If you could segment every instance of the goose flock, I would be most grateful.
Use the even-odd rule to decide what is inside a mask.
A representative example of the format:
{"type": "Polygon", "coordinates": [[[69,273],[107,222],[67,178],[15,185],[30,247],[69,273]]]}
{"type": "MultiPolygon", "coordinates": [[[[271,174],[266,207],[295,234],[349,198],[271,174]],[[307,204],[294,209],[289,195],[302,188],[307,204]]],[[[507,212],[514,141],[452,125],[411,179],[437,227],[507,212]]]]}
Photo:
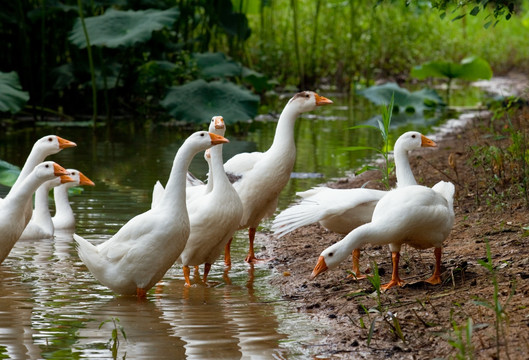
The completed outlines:
{"type": "MultiPolygon", "coordinates": [[[[75,233],[75,217],[68,200],[68,189],[73,186],[95,186],[93,182],[77,169],[66,169],[44,158],[67,148],[76,147],[75,143],[55,135],[46,136],[36,142],[26,161],[16,182],[4,199],[0,199],[0,263],[5,259],[19,239],[49,239],[62,230],[72,231],[79,257],[97,280],[118,294],[144,297],[175,263],[182,266],[186,286],[191,286],[190,268],[204,264],[203,280],[205,284],[212,264],[224,253],[224,262],[227,267],[231,265],[230,247],[234,232],[248,228],[249,246],[245,261],[252,264],[266,261],[255,256],[254,243],[256,229],[262,220],[273,215],[277,208],[279,195],[290,178],[296,158],[294,135],[295,121],[301,114],[334,102],[311,91],[303,91],[293,96],[285,106],[278,121],[272,145],[266,152],[240,153],[223,163],[222,146],[230,141],[224,137],[226,126],[222,116],[213,116],[208,131],[198,131],[190,135],[178,150],[165,186],[159,181],[154,185],[150,209],[130,219],[114,236],[96,246],[75,233]],[[188,168],[194,156],[202,151],[209,167],[207,184],[189,174],[188,168]],[[56,213],[51,217],[48,202],[49,192],[53,189],[56,213]]],[[[311,278],[333,268],[353,254],[353,272],[357,280],[366,277],[359,272],[359,250],[366,244],[390,245],[393,263],[392,279],[383,289],[404,283],[398,274],[399,251],[403,243],[421,249],[434,248],[435,262],[434,274],[427,281],[433,284],[440,283],[441,248],[453,225],[454,219],[453,204],[454,184],[442,181],[431,188],[416,184],[408,159],[408,152],[423,147],[435,147],[436,143],[418,132],[410,131],[399,136],[394,151],[397,180],[396,189],[383,191],[364,188],[341,190],[320,186],[298,194],[302,199],[276,216],[272,225],[275,236],[280,237],[302,226],[319,223],[328,230],[345,235],[343,239],[321,252],[311,278]]]]}

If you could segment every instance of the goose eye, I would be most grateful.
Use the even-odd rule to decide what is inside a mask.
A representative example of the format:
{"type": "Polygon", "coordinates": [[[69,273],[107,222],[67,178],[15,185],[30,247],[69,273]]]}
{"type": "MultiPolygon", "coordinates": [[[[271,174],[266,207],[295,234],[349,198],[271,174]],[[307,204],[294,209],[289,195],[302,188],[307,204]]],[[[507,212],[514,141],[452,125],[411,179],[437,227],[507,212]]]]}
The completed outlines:
{"type": "Polygon", "coordinates": [[[416,138],[416,135],[414,134],[413,133],[412,138],[416,138]]]}
{"type": "Polygon", "coordinates": [[[50,136],[48,139],[49,142],[52,142],[53,140],[50,136]]]}
{"type": "Polygon", "coordinates": [[[199,135],[203,137],[204,135],[204,133],[202,133],[199,135]]]}
{"type": "Polygon", "coordinates": [[[308,94],[305,95],[306,98],[310,98],[310,95],[308,94]]]}
{"type": "Polygon", "coordinates": [[[333,252],[332,252],[328,254],[330,258],[331,257],[333,256],[333,252]]]}
{"type": "Polygon", "coordinates": [[[48,168],[49,168],[49,164],[46,164],[45,167],[48,168]]]}

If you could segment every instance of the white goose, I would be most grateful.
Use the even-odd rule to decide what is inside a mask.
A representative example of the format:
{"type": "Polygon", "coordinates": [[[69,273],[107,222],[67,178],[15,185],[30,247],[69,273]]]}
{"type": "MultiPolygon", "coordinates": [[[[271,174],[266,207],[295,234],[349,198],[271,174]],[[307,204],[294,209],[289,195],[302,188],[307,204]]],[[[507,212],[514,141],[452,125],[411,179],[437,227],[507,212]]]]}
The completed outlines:
{"type": "Polygon", "coordinates": [[[51,189],[59,186],[62,184],[71,184],[74,180],[69,176],[62,176],[45,182],[39,186],[35,193],[35,204],[31,219],[25,228],[19,239],[19,240],[38,239],[52,239],[54,234],[54,225],[50,213],[48,196],[51,189]]]}
{"type": "Polygon", "coordinates": [[[426,281],[432,284],[440,284],[441,250],[443,241],[448,237],[454,222],[453,199],[455,188],[452,183],[441,181],[431,188],[415,185],[396,189],[391,191],[378,202],[373,213],[372,221],[355,229],[337,243],[329,247],[322,252],[312,273],[311,278],[315,277],[322,272],[335,267],[346,258],[352,250],[360,248],[366,244],[384,245],[389,244],[392,255],[393,269],[391,282],[381,287],[384,291],[396,285],[402,286],[404,283],[398,275],[398,263],[402,244],[407,244],[419,249],[434,247],[434,252],[436,260],[433,275],[426,281]]]}
{"type": "Polygon", "coordinates": [[[180,255],[186,244],[190,230],[189,219],[185,199],[185,189],[186,175],[191,160],[198,152],[203,151],[214,145],[229,142],[224,137],[204,131],[200,131],[189,136],[178,151],[175,157],[164,194],[157,206],[133,218],[122,227],[114,236],[99,245],[95,246],[80,236],[74,233],[74,238],[78,245],[78,252],[80,257],[96,279],[117,293],[125,295],[135,294],[139,297],[145,297],[147,292],[154,284],[160,280],[180,255]]]}
{"type": "Polygon", "coordinates": [[[16,188],[12,188],[0,204],[0,264],[6,258],[26,227],[26,223],[24,215],[26,203],[30,202],[33,194],[41,184],[58,176],[67,175],[66,170],[59,165],[51,161],[47,161],[35,166],[33,170],[27,175],[23,181],[18,184],[16,188]]]}
{"type": "Polygon", "coordinates": [[[75,217],[70,204],[67,190],[75,186],[95,186],[94,182],[79,171],[75,169],[67,169],[68,172],[73,181],[61,185],[54,188],[55,214],[52,219],[53,225],[55,230],[75,230],[75,217]]]}
{"type": "MultiPolygon", "coordinates": [[[[317,222],[330,231],[342,234],[347,234],[357,227],[370,221],[376,204],[388,191],[363,188],[345,189],[337,189],[321,186],[296,194],[302,198],[300,203],[286,209],[276,216],[271,227],[275,235],[279,238],[298,228],[317,222]]],[[[413,175],[408,158],[408,152],[423,147],[437,147],[436,143],[418,132],[410,131],[403,134],[397,139],[394,149],[394,157],[397,181],[397,187],[403,187],[417,184],[413,175]]],[[[358,280],[366,276],[360,274],[359,265],[360,253],[356,248],[353,252],[353,266],[352,270],[358,280]]]]}
{"type": "MultiPolygon", "coordinates": [[[[210,192],[202,190],[202,193],[195,193],[192,198],[187,200],[190,220],[191,232],[186,245],[178,261],[182,263],[187,287],[191,286],[189,266],[197,266],[204,263],[203,280],[206,284],[208,274],[212,264],[219,256],[229,240],[238,229],[243,212],[243,205],[237,193],[231,184],[223,168],[222,145],[220,145],[205,151],[211,154],[211,164],[207,187],[213,185],[210,192]]],[[[223,135],[225,131],[224,121],[221,116],[216,116],[216,122],[223,125],[217,128],[218,135],[223,135]]]]}
{"type": "MultiPolygon", "coordinates": [[[[43,162],[46,157],[58,153],[63,149],[77,146],[74,142],[67,140],[55,135],[48,135],[37,140],[33,146],[15,183],[9,191],[13,191],[19,187],[27,176],[31,173],[35,166],[43,162]]],[[[25,220],[26,224],[30,222],[33,207],[30,197],[25,206],[25,220]]]]}
{"type": "MultiPolygon", "coordinates": [[[[295,163],[296,155],[296,148],[294,140],[294,129],[295,121],[300,114],[313,110],[320,106],[333,103],[332,101],[311,91],[305,91],[296,94],[289,101],[283,110],[278,121],[273,142],[270,148],[265,152],[240,153],[230,159],[225,163],[224,168],[229,177],[237,179],[233,184],[243,204],[244,210],[239,229],[249,228],[249,251],[245,261],[253,263],[258,261],[254,253],[254,241],[256,229],[262,219],[271,216],[276,209],[279,195],[281,191],[287,183],[295,163]]],[[[225,263],[228,267],[231,263],[230,250],[231,239],[225,247],[225,263]]]]}
{"type": "MultiPolygon", "coordinates": [[[[204,183],[189,172],[186,175],[186,198],[188,201],[196,195],[206,193],[212,190],[213,183],[211,173],[211,160],[209,152],[205,151],[204,158],[208,165],[208,177],[207,184],[204,183]]],[[[209,132],[223,136],[225,131],[225,124],[223,118],[220,116],[213,116],[209,126],[209,132]]],[[[164,188],[160,181],[157,181],[154,186],[151,207],[155,207],[159,201],[163,196],[164,188]]]]}

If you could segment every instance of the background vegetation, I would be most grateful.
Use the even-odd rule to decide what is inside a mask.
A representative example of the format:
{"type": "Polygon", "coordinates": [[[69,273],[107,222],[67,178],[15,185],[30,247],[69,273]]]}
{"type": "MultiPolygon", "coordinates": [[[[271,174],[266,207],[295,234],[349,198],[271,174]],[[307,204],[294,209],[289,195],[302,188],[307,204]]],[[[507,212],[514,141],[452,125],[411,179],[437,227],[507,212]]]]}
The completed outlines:
{"type": "Polygon", "coordinates": [[[412,68],[424,62],[438,60],[458,62],[469,56],[480,56],[488,61],[497,75],[514,69],[523,71],[529,69],[528,20],[529,1],[464,1],[456,8],[447,1],[269,0],[256,1],[234,0],[78,0],[17,0],[1,3],[0,8],[0,38],[5,46],[0,55],[0,72],[18,74],[20,84],[15,81],[9,91],[21,91],[18,100],[20,107],[0,109],[3,118],[11,117],[16,123],[24,119],[40,120],[58,117],[63,120],[104,119],[109,123],[122,115],[141,124],[172,117],[189,122],[201,121],[182,111],[174,95],[191,90],[188,100],[193,108],[200,108],[206,99],[220,92],[228,92],[228,98],[244,97],[244,104],[229,103],[237,121],[255,117],[258,104],[268,92],[329,86],[339,91],[347,92],[370,85],[381,78],[401,82],[406,81],[412,68]]]}

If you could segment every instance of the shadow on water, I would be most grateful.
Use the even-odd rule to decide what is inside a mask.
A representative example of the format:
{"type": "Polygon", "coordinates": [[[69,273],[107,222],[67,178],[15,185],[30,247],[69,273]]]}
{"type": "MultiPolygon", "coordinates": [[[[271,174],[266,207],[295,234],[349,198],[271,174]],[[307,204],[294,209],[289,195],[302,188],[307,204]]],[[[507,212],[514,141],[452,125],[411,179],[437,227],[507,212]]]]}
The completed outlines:
{"type": "MultiPolygon", "coordinates": [[[[94,279],[79,259],[70,232],[59,233],[54,240],[39,239],[18,242],[10,255],[0,267],[0,355],[18,359],[31,358],[111,358],[109,344],[115,324],[110,319],[118,319],[127,337],[120,339],[117,357],[134,359],[149,358],[228,359],[239,358],[246,359],[295,358],[304,352],[302,343],[316,342],[313,325],[301,315],[292,312],[280,298],[278,291],[268,286],[268,277],[273,276],[265,265],[253,268],[243,262],[247,248],[247,231],[239,231],[232,247],[234,264],[226,276],[221,260],[213,265],[209,278],[212,283],[209,287],[199,283],[190,288],[185,288],[182,271],[178,265],[173,266],[156,288],[151,290],[146,301],[140,302],[133,298],[117,297],[94,279]]],[[[147,131],[140,131],[134,134],[118,133],[109,138],[82,128],[39,128],[0,136],[0,158],[21,167],[35,140],[52,132],[79,144],[75,149],[67,149],[48,158],[68,168],[77,168],[94,181],[96,186],[70,198],[77,220],[77,232],[95,244],[102,242],[111,237],[128,219],[150,208],[152,189],[157,179],[166,182],[176,151],[189,133],[171,128],[157,127],[147,131]]],[[[344,152],[341,148],[352,145],[371,145],[379,141],[379,134],[363,131],[350,131],[350,127],[373,117],[375,113],[355,113],[349,108],[345,99],[336,98],[336,105],[299,119],[296,126],[297,159],[293,177],[281,195],[279,207],[283,208],[293,201],[296,192],[347,174],[360,167],[372,153],[344,152]]],[[[244,125],[243,133],[226,135],[231,141],[225,147],[224,160],[242,151],[267,150],[274,136],[275,122],[255,122],[244,125]]],[[[193,161],[190,170],[203,180],[208,169],[200,154],[193,161]]],[[[427,133],[433,124],[414,124],[395,129],[394,139],[408,126],[427,133]]],[[[264,221],[262,230],[266,231],[268,223],[264,221]]]]}

